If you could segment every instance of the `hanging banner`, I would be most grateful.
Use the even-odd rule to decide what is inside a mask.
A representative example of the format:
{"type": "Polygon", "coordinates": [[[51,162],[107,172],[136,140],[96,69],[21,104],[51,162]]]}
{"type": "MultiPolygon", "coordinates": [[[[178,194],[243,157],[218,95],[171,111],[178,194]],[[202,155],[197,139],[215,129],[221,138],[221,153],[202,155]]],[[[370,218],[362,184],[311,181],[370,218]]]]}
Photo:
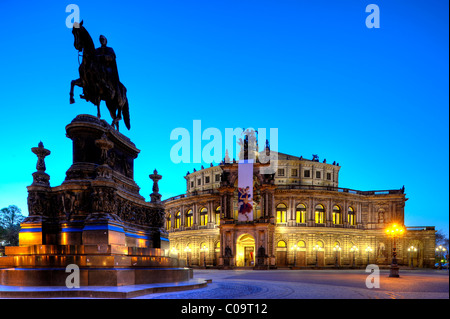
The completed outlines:
{"type": "Polygon", "coordinates": [[[239,160],[238,167],[238,221],[253,221],[253,158],[248,160],[239,160]]]}

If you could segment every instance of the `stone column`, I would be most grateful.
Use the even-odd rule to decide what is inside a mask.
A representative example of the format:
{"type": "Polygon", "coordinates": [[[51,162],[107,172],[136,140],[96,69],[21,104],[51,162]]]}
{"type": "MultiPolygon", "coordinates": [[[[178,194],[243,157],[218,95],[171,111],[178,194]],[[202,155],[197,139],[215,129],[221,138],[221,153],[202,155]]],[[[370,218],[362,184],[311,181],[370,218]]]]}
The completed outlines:
{"type": "Polygon", "coordinates": [[[308,227],[312,227],[314,224],[314,208],[315,210],[314,204],[314,200],[313,198],[309,198],[308,202],[307,211],[307,225],[308,227]]]}

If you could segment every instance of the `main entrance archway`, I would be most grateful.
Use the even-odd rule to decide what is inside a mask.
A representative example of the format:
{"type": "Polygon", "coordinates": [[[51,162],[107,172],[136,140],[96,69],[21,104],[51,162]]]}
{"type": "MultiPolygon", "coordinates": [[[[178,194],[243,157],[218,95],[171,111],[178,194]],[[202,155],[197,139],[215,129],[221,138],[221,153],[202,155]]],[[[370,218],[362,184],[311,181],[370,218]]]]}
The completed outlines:
{"type": "Polygon", "coordinates": [[[236,258],[236,267],[254,267],[255,251],[255,241],[254,237],[248,234],[243,234],[238,238],[237,242],[236,253],[237,253],[236,258]]]}

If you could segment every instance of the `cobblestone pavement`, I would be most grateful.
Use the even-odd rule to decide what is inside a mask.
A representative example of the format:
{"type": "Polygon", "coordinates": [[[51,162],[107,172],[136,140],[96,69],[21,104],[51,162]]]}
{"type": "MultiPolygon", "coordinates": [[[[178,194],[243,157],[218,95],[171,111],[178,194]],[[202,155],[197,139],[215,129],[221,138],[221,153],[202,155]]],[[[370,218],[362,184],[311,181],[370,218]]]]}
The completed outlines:
{"type": "Polygon", "coordinates": [[[366,287],[366,279],[369,274],[363,270],[285,270],[259,271],[249,270],[194,270],[194,278],[212,279],[212,283],[205,288],[180,292],[152,294],[138,297],[142,299],[449,299],[449,270],[401,270],[399,278],[388,278],[389,270],[380,270],[380,287],[370,289],[366,287]]]}

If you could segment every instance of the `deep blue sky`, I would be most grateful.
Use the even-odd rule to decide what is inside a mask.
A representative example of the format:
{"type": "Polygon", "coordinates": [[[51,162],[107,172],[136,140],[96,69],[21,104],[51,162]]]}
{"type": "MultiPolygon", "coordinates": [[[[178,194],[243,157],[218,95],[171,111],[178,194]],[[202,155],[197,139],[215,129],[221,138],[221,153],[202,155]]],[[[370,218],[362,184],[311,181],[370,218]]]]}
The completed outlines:
{"type": "MultiPolygon", "coordinates": [[[[46,161],[52,187],[60,185],[71,162],[71,141],[65,137],[65,126],[77,115],[83,113],[96,115],[96,107],[78,98],[81,88],[75,90],[76,104],[69,105],[70,80],[78,78],[77,52],[73,46],[73,36],[65,24],[67,4],[74,3],[79,6],[84,24],[99,47],[98,35],[104,34],[115,51],[121,80],[128,90],[132,131],[120,130],[135,142],[141,153],[135,163],[135,177],[143,196],[149,200],[152,184],[148,176],[156,167],[163,176],[159,187],[164,199],[185,192],[184,174],[202,164],[173,164],[170,159],[170,149],[176,143],[169,139],[172,129],[183,127],[192,132],[193,120],[202,120],[202,129],[215,126],[224,134],[226,128],[247,127],[278,128],[279,151],[308,158],[313,154],[341,164],[340,186],[360,190],[398,189],[405,185],[408,200],[405,207],[406,226],[432,225],[448,233],[449,219],[449,84],[448,1],[349,0],[343,1],[260,0],[150,1],[24,1],[0,0],[0,82],[1,104],[0,208],[15,203],[27,215],[26,186],[31,184],[37,158],[30,151],[41,140],[52,153],[46,161]],[[367,29],[365,6],[373,2],[380,7],[381,29],[367,29]]],[[[110,122],[109,113],[102,103],[102,117],[110,122]]]]}

